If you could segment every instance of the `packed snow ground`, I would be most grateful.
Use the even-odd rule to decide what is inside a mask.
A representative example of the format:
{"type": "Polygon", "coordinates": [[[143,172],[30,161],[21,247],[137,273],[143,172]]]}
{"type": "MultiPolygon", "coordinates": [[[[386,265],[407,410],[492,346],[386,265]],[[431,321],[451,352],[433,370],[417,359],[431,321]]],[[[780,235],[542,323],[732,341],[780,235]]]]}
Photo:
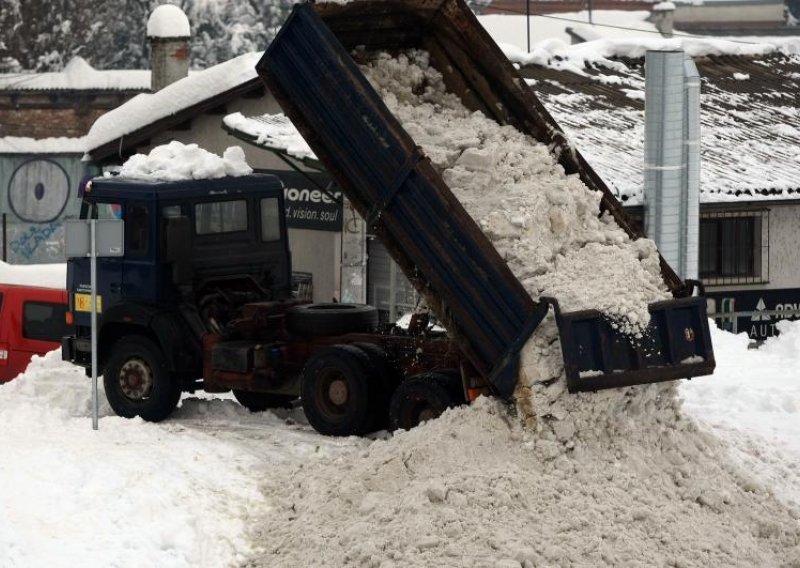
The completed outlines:
{"type": "MultiPolygon", "coordinates": [[[[713,331],[718,368],[714,376],[681,382],[681,429],[692,433],[688,438],[667,428],[657,434],[653,455],[683,462],[670,467],[672,477],[666,487],[651,454],[640,451],[625,438],[637,433],[620,431],[613,457],[593,462],[594,452],[550,457],[504,409],[487,401],[388,440],[324,438],[306,425],[300,412],[250,414],[229,398],[211,399],[186,395],[175,416],[160,424],[116,418],[104,406],[98,432],[91,431],[90,382],[80,370],[59,361],[58,351],[36,360],[25,374],[0,389],[0,519],[0,566],[217,566],[466,565],[521,566],[527,559],[540,565],[797,566],[800,487],[800,322],[783,324],[783,334],[758,350],[748,350],[746,337],[713,331]],[[722,482],[733,474],[748,491],[725,495],[722,482]],[[794,505],[793,519],[776,501],[794,505]],[[674,499],[663,512],[665,492],[674,499]]],[[[612,408],[608,412],[625,412],[634,431],[650,406],[635,410],[612,408]]]]}

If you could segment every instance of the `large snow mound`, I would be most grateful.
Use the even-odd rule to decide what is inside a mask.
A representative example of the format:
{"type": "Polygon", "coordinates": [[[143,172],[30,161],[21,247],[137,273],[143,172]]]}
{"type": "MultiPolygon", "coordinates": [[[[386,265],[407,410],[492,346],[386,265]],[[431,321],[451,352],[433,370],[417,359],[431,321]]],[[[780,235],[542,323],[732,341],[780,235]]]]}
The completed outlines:
{"type": "Polygon", "coordinates": [[[683,417],[677,404],[658,405],[662,389],[654,388],[644,400],[631,397],[608,409],[609,415],[624,413],[628,420],[618,425],[617,435],[591,444],[580,443],[566,456],[526,430],[496,401],[480,399],[470,407],[449,410],[439,419],[385,441],[377,440],[357,456],[346,456],[312,468],[298,467],[288,480],[267,476],[263,485],[273,511],[254,526],[254,541],[265,543],[254,566],[487,566],[522,567],[545,566],[793,566],[800,562],[800,529],[796,518],[775,499],[764,485],[737,468],[726,455],[724,445],[683,417]]]}

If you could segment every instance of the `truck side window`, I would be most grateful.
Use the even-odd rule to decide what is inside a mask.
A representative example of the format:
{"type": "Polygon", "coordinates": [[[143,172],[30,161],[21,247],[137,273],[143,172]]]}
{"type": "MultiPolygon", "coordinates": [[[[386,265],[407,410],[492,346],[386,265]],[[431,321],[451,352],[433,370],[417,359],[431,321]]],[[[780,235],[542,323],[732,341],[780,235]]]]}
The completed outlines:
{"type": "Polygon", "coordinates": [[[269,242],[280,240],[280,216],[278,198],[265,198],[261,200],[260,208],[261,212],[261,233],[262,241],[269,242]]]}
{"type": "Polygon", "coordinates": [[[200,235],[247,231],[248,225],[247,200],[229,200],[216,202],[199,203],[195,205],[195,233],[200,235]]]}
{"type": "Polygon", "coordinates": [[[23,336],[29,339],[47,341],[60,341],[62,337],[71,333],[70,327],[66,324],[65,317],[67,308],[65,304],[29,301],[23,303],[23,336]]]}
{"type": "Polygon", "coordinates": [[[136,203],[129,203],[127,208],[125,230],[127,234],[126,238],[127,244],[127,253],[142,255],[147,253],[148,247],[148,212],[147,208],[144,204],[136,203]]]}
{"type": "Polygon", "coordinates": [[[99,202],[92,205],[91,214],[91,218],[96,219],[122,219],[122,205],[118,203],[109,203],[99,202]]]}

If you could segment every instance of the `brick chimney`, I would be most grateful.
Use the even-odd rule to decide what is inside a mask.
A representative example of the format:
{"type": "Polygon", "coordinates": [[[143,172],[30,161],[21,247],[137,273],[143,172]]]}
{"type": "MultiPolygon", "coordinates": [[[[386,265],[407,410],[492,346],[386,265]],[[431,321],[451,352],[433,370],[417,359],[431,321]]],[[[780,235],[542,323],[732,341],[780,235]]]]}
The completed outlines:
{"type": "Polygon", "coordinates": [[[169,4],[164,4],[155,8],[148,19],[147,28],[147,36],[151,50],[150,58],[151,66],[151,90],[155,92],[170,84],[187,76],[189,68],[190,41],[190,27],[188,19],[184,12],[177,6],[169,4]]]}

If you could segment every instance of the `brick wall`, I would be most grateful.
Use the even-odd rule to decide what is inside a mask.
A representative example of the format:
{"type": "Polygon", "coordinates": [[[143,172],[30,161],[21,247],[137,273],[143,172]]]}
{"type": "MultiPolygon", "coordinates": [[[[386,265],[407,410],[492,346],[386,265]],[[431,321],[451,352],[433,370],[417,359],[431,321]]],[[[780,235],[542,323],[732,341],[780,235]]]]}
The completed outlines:
{"type": "Polygon", "coordinates": [[[0,137],[15,136],[36,138],[61,137],[79,137],[85,135],[97,118],[126,101],[137,93],[125,92],[97,95],[89,95],[79,92],[72,94],[43,92],[39,93],[7,94],[0,93],[0,137]]]}
{"type": "Polygon", "coordinates": [[[110,109],[92,109],[87,112],[79,114],[72,109],[0,109],[0,137],[15,136],[36,138],[59,137],[79,137],[86,134],[95,120],[110,109]]]}

